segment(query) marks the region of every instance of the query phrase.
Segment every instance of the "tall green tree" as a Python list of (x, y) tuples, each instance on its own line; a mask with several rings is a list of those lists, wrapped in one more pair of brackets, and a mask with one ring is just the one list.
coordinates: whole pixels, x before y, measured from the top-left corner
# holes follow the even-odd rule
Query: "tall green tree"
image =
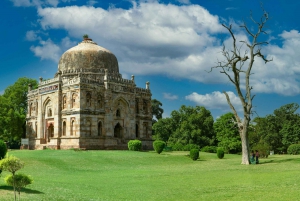
[(6, 141), (13, 140), (19, 140), (25, 133), (26, 129), (25, 125), (26, 119), (25, 121), (27, 110), (27, 102), (28, 84), (32, 85), (32, 88), (37, 88), (38, 84), (36, 80), (24, 77), (18, 79), (14, 84), (6, 88), (3, 95), (0, 96), (0, 138)]
[(296, 112), (300, 106), (296, 103), (292, 103), (288, 104), (282, 106), (274, 111), (272, 115), (268, 115), (265, 117), (256, 118), (253, 120), (255, 127), (254, 135), (259, 137), (259, 140), (256, 140), (256, 143), (266, 144), (269, 146), (269, 150), (273, 150), (277, 153), (286, 152), (289, 145), (300, 142), (300, 115)]
[[(152, 99), (151, 101), (152, 117), (152, 124), (155, 124), (157, 121), (158, 120), (162, 118), (162, 115), (164, 111), (161, 107), (162, 107), (162, 103), (156, 99)], [(154, 118), (155, 116), (155, 120)]]
[(198, 106), (194, 107), (188, 106), (183, 105), (178, 111), (174, 110), (171, 114), (171, 119), (172, 117), (174, 127), (174, 131), (172, 135), (169, 140), (170, 143), (173, 144), (179, 143), (183, 145), (191, 144), (195, 144), (203, 147), (209, 145), (213, 145), (215, 142), (215, 137), (213, 129), (213, 123), (214, 121), (210, 111), (203, 107)]
[(237, 153), (241, 151), (241, 141), (237, 125), (234, 122), (234, 114), (232, 113), (227, 113), (217, 118), (213, 125), (217, 140), (218, 140), (218, 145), (219, 147), (223, 147), (225, 152), (230, 153)]
[(170, 137), (176, 128), (174, 126), (172, 118), (161, 118), (154, 124), (152, 128), (154, 131), (155, 135), (153, 135), (154, 139), (157, 140), (161, 140), (167, 143)]

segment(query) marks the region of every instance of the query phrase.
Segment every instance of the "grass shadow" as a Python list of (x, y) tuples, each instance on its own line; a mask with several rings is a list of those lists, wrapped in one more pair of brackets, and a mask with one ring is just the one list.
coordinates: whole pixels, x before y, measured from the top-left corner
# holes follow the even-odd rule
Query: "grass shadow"
[(300, 162), (300, 158), (288, 158), (284, 159), (270, 159), (260, 160), (259, 164), (263, 164), (274, 163), (279, 163), (294, 162)]
[[(21, 191), (21, 193), (32, 194), (44, 194), (43, 192), (36, 190), (25, 188), (26, 189), (22, 188)], [(3, 186), (0, 186), (0, 190), (2, 190), (13, 191), (13, 187), (12, 186), (8, 186), (7, 185)]]

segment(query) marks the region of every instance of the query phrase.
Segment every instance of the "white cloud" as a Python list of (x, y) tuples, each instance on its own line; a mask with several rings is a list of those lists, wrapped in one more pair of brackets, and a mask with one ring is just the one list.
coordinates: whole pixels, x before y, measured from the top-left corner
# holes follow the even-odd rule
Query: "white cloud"
[(0, 95), (3, 95), (4, 94), (4, 90), (2, 90), (1, 92), (0, 90)]
[(59, 59), (61, 56), (63, 52), (62, 49), (68, 49), (76, 45), (76, 43), (75, 41), (71, 41), (69, 37), (66, 37), (62, 39), (59, 45), (55, 44), (49, 39), (45, 41), (41, 40), (39, 41), (40, 45), (38, 46), (31, 46), (30, 49), (35, 55), (36, 56), (41, 58), (42, 60), (45, 59), (53, 60), (54, 62), (58, 63)]
[(176, 0), (180, 3), (185, 4), (191, 4), (190, 0)]
[[(138, 3), (134, 1), (132, 7), (127, 10), (113, 7), (106, 10), (89, 6), (74, 6), (55, 8), (38, 8), (39, 21), (44, 30), (61, 29), (66, 30), (70, 36), (78, 38), (87, 33), (98, 44), (112, 51), (118, 58), (121, 73), (129, 75), (133, 74), (137, 75), (154, 74), (166, 75), (172, 77), (193, 80), (204, 83), (229, 83), (228, 79), (224, 74), (220, 74), (218, 69), (214, 69), (211, 73), (207, 73), (211, 67), (216, 65), (217, 59), (222, 60), (220, 52), (222, 48), (221, 41), (216, 37), (221, 33), (227, 33), (225, 28), (221, 26), (218, 16), (212, 15), (204, 8), (198, 5), (186, 5), (180, 6), (169, 4), (161, 4), (156, 1), (149, 1)], [(300, 94), (300, 89), (298, 79), (300, 71), (300, 48), (300, 39), (298, 30), (284, 31), (281, 35), (283, 46), (272, 45), (272, 44), (262, 47), (262, 53), (266, 54), (267, 58), (273, 58), (273, 61), (266, 64), (259, 58), (255, 60), (251, 82), (254, 93), (276, 93), (286, 95)], [(238, 30), (237, 39), (247, 40), (246, 35)], [(228, 34), (223, 43), (229, 48), (232, 44)], [(60, 49), (65, 50), (61, 43)]]
[[(229, 111), (230, 109), (225, 96), (224, 93), (222, 93), (218, 91), (215, 91), (210, 94), (204, 94), (204, 95), (194, 92), (191, 94), (185, 97), (186, 99), (195, 103), (198, 105), (203, 106), (209, 109), (220, 109), (225, 111)], [(227, 93), (229, 97), (231, 102), (236, 109), (237, 111), (241, 111), (242, 109), (239, 97), (236, 96), (233, 92), (229, 91)]]
[(98, 3), (97, 1), (93, 0), (89, 0), (88, 2), (87, 0), (87, 5), (92, 6), (93, 6)]
[(49, 39), (50, 40), (44, 41), (40, 41), (40, 46), (31, 46), (30, 49), (33, 53), (34, 51), (35, 56), (41, 57), (42, 61), (44, 59), (49, 59), (54, 61), (57, 62), (61, 55), (61, 50), (59, 46), (55, 44)]
[(173, 95), (170, 93), (163, 93), (163, 98), (169, 100), (174, 100), (178, 99), (178, 96), (177, 95)]
[(30, 41), (41, 40), (41, 39), (37, 34), (35, 31), (31, 30), (29, 31), (27, 31), (26, 34), (26, 40)]

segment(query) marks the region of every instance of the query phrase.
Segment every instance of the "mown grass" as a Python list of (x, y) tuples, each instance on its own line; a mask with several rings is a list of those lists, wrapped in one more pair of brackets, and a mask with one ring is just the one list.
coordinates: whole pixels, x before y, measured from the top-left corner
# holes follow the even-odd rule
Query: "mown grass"
[[(261, 165), (240, 165), (241, 155), (225, 155), (225, 159), (218, 159), (216, 154), (200, 153), (200, 160), (194, 161), (187, 157), (188, 152), (164, 152), (160, 155), (154, 152), (114, 151), (84, 151), (62, 150), (52, 150), (32, 151), (9, 151), (9, 154), (16, 156), (25, 162), (25, 168), (19, 171), (33, 176), (34, 183), (21, 192), (21, 200), (46, 200), (65, 201), (72, 200), (76, 201), (125, 200), (188, 200), (239, 200), (298, 200), (300, 196), (300, 160), (299, 156), (281, 155), (271, 156), (267, 159), (261, 159)], [(0, 181), (0, 200), (13, 200), (13, 192), (11, 187), (5, 185), (3, 178), (9, 173), (3, 172)]]

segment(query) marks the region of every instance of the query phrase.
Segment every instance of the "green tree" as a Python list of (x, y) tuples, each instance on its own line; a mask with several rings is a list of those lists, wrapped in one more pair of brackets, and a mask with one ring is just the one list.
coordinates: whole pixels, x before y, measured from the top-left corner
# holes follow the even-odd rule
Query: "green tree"
[(18, 79), (14, 84), (6, 88), (3, 95), (0, 96), (0, 135), (3, 141), (19, 140), (25, 134), (26, 130), (25, 120), (27, 111), (27, 101), (28, 85), (31, 84), (32, 88), (36, 88), (38, 84), (36, 80), (24, 77)]
[[(152, 124), (155, 124), (157, 121), (158, 120), (162, 118), (162, 115), (164, 111), (161, 107), (162, 107), (162, 103), (156, 99), (152, 99), (151, 101), (152, 117)], [(155, 116), (155, 120), (154, 118)]]
[(13, 176), (14, 175), (9, 175), (5, 178), (5, 182), (9, 185), (15, 187), (17, 189), (19, 197), (19, 201), (20, 199), (20, 195), (21, 189), (26, 187), (27, 185), (32, 184), (33, 180), (28, 176), (24, 174), (20, 173), (18, 173)]
[(298, 143), (300, 140), (300, 116), (296, 112), (299, 107), (299, 105), (295, 103), (290, 103), (292, 104), (287, 104), (282, 106), (274, 111), (274, 113), (265, 117), (256, 118), (253, 120), (254, 124), (254, 132), (251, 137), (256, 136), (255, 142), (252, 142), (253, 146), (256, 144), (263, 144), (268, 146), (269, 150), (273, 150), (277, 153), (286, 152), (289, 145)]
[(174, 124), (173, 123), (172, 118), (161, 118), (154, 124), (152, 128), (155, 134), (153, 137), (156, 140), (161, 140), (167, 143), (170, 137), (176, 128), (174, 128)]
[(7, 157), (1, 160), (0, 163), (0, 169), (4, 170), (2, 171), (7, 171), (11, 173), (12, 173), (13, 182), (14, 194), (15, 201), (16, 201), (16, 187), (15, 176), (16, 172), (24, 167), (24, 163), (19, 159), (13, 156), (7, 156)]
[(217, 140), (218, 140), (218, 145), (219, 147), (223, 147), (225, 152), (228, 153), (237, 153), (241, 151), (241, 142), (238, 129), (236, 124), (234, 122), (234, 114), (232, 113), (227, 113), (217, 118), (213, 125)]
[(187, 106), (183, 105), (178, 111), (174, 110), (171, 114), (172, 121), (173, 121), (172, 125), (174, 126), (174, 133), (170, 136), (169, 141), (171, 144), (175, 144), (179, 143), (183, 145), (191, 144), (195, 144), (203, 147), (209, 145), (213, 145), (215, 142), (215, 137), (213, 129), (213, 124), (214, 120), (209, 110), (204, 107), (197, 106), (195, 107)]

